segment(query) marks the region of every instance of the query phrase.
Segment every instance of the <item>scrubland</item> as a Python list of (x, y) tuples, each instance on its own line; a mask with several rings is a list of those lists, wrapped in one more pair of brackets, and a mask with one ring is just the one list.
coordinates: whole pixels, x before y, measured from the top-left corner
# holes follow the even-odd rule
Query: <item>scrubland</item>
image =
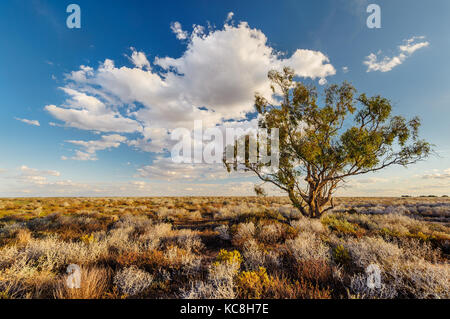
[[(450, 292), (450, 198), (338, 198), (336, 208), (318, 219), (305, 219), (291, 206), (287, 198), (275, 197), (247, 197), (243, 198), (200, 197), (196, 198), (68, 198), (0, 199), (0, 298), (336, 298), (450, 298)], [(66, 283), (68, 264), (77, 264), (81, 269), (81, 288), (69, 288)], [(366, 269), (373, 263), (381, 269), (381, 287), (368, 289)]]

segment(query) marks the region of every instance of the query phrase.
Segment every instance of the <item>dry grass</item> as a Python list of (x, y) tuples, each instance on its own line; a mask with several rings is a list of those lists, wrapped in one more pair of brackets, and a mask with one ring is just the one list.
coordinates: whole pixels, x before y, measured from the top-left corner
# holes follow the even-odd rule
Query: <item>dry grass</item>
[(81, 283), (80, 288), (69, 288), (67, 285), (65, 276), (63, 276), (55, 286), (54, 290), (54, 294), (55, 298), (60, 299), (99, 299), (104, 297), (107, 292), (108, 288), (110, 284), (110, 271), (102, 268), (88, 268), (84, 269), (81, 269)]
[[(419, 298), (449, 298), (450, 210), (450, 198), (337, 198), (337, 207), (319, 220), (313, 220), (301, 217), (286, 198), (235, 198), (201, 197), (195, 198), (86, 198), (0, 199), (0, 298), (71, 298), (84, 299), (107, 298)], [(380, 266), (382, 283), (381, 288), (367, 288), (365, 269), (372, 264)], [(80, 288), (69, 288), (66, 283), (68, 264), (80, 265), (82, 272)]]

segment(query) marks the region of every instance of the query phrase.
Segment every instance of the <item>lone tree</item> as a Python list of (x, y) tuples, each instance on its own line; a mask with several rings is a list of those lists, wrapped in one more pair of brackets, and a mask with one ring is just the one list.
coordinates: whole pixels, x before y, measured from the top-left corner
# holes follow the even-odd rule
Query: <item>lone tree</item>
[[(255, 97), (255, 104), (259, 117), (259, 128), (279, 128), (279, 169), (275, 171), (267, 171), (268, 163), (250, 163), (247, 159), (238, 165), (224, 162), (228, 171), (241, 169), (254, 172), (265, 183), (271, 183), (286, 192), (293, 204), (304, 216), (318, 218), (325, 212), (333, 208), (333, 193), (348, 177), (379, 171), (392, 165), (408, 166), (425, 158), (431, 153), (431, 145), (417, 136), (421, 121), (416, 117), (408, 121), (404, 117), (391, 115), (391, 102), (382, 96), (367, 97), (365, 93), (357, 96), (355, 88), (345, 81), (342, 85), (329, 85), (320, 100), (315, 87), (305, 85), (294, 80), (294, 71), (287, 67), (281, 72), (271, 71), (268, 75), (273, 93), (278, 97), (277, 105), (271, 104), (268, 100), (257, 93)], [(324, 106), (317, 105), (321, 100)]]

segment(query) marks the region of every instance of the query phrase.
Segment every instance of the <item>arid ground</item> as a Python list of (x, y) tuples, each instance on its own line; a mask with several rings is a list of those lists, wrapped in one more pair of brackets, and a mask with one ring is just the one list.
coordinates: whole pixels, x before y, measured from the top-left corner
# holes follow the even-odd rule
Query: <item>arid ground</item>
[[(303, 218), (291, 205), (286, 197), (261, 197), (198, 197), (194, 198), (60, 198), (0, 199), (0, 298), (359, 298), (450, 298), (450, 199), (442, 197), (388, 198), (339, 198), (335, 209), (318, 219)], [(72, 263), (81, 268), (81, 288), (68, 288), (67, 283), (67, 268)], [(367, 284), (368, 270), (380, 269), (381, 283), (372, 289)]]

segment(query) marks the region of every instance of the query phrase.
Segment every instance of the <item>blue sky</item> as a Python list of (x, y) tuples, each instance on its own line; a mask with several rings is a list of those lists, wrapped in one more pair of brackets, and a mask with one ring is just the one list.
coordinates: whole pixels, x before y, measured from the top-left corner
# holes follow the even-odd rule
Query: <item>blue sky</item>
[[(341, 194), (363, 196), (395, 196), (403, 194), (450, 194), (450, 66), (450, 18), (450, 1), (375, 1), (381, 8), (382, 29), (369, 29), (366, 25), (368, 2), (363, 0), (300, 1), (90, 1), (8, 0), (0, 2), (0, 64), (0, 145), (4, 155), (0, 159), (0, 196), (207, 195), (251, 195), (253, 179), (247, 176), (229, 176), (219, 167), (180, 167), (167, 161), (166, 128), (172, 129), (199, 117), (211, 125), (223, 123), (224, 116), (238, 123), (251, 108), (251, 99), (237, 88), (264, 91), (266, 86), (261, 77), (266, 69), (285, 63), (297, 66), (303, 80), (320, 86), (319, 81), (338, 83), (344, 80), (351, 81), (360, 92), (383, 95), (393, 102), (395, 113), (410, 117), (417, 115), (422, 119), (422, 136), (434, 144), (438, 155), (407, 169), (396, 167), (383, 172), (351, 180)], [(81, 7), (81, 29), (68, 29), (66, 8), (72, 2)], [(193, 25), (203, 26), (203, 33), (193, 34)], [(318, 65), (314, 68), (304, 62), (308, 56)], [(203, 106), (212, 111), (184, 111)], [(161, 76), (166, 71), (172, 78), (162, 82)], [(372, 52), (377, 59), (364, 64)], [(73, 118), (81, 109), (84, 117)], [(283, 52), (285, 57), (278, 57), (272, 52)]]

